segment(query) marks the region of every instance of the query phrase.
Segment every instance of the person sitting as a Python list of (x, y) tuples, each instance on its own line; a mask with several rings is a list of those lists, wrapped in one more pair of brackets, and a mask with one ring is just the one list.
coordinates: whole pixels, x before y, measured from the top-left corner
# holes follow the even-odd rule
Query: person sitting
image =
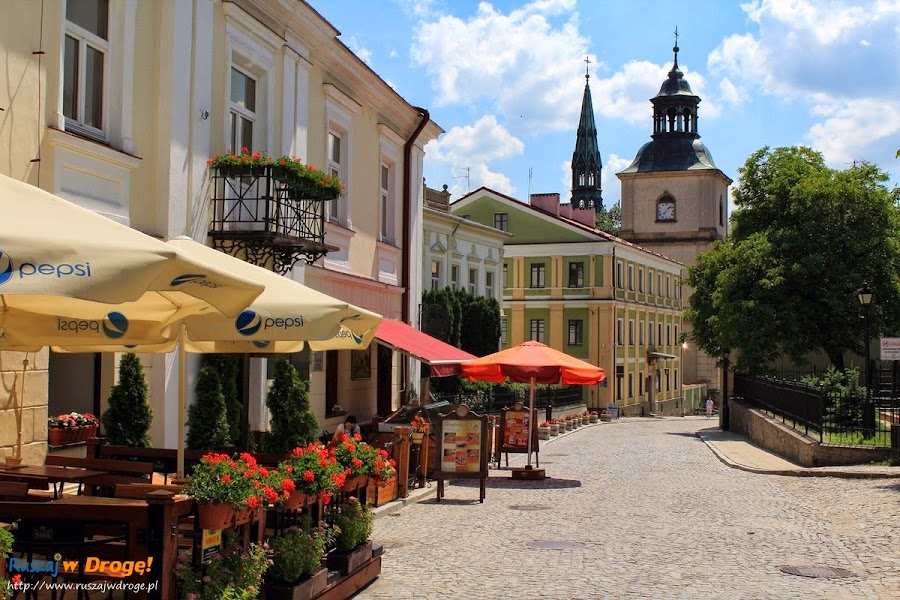
[(347, 415), (344, 422), (338, 426), (334, 434), (333, 439), (334, 442), (339, 442), (343, 434), (351, 438), (357, 434), (361, 435), (360, 427), (358, 426), (356, 417), (352, 415)]

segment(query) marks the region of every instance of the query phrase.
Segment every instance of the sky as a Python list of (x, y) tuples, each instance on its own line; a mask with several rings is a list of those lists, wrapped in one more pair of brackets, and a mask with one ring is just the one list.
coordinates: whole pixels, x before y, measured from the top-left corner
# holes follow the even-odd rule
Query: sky
[(674, 29), (678, 31), (678, 64), (694, 93), (700, 97), (698, 131), (719, 169), (738, 184), (739, 170), (751, 153), (763, 147), (806, 145), (822, 153), (830, 167), (842, 170), (863, 159), (890, 173), (890, 186), (900, 185), (900, 72), (900, 0), (694, 0), (690, 2), (579, 0), (309, 0), (311, 5), (341, 32), (340, 39), (412, 105), (424, 107), (445, 133), (426, 146), (425, 177), (427, 186), (438, 189), (447, 184), (454, 200), (482, 185), (524, 201), (530, 193), (560, 193), (563, 203), (570, 199), (572, 157), (588, 67), (602, 163), (603, 200), (607, 208), (620, 199), (620, 185), (615, 173), (627, 168), (652, 132), (652, 103), (673, 64)]

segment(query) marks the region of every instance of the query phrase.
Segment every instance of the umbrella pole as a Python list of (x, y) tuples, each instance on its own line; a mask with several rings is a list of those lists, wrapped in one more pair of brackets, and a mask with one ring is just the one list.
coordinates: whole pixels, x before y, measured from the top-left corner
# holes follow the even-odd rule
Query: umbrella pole
[(186, 357), (184, 340), (185, 332), (185, 325), (182, 323), (179, 328), (177, 348), (178, 368), (178, 410), (177, 414), (178, 422), (177, 456), (177, 477), (180, 478), (184, 476), (185, 432), (186, 396), (186, 392), (185, 388), (187, 380)]
[(530, 382), (530, 403), (529, 422), (527, 436), (527, 463), (526, 468), (532, 468), (531, 460), (532, 456), (532, 445), (533, 429), (535, 425), (534, 421), (535, 411), (535, 377), (531, 377)]
[(29, 363), (26, 352), (24, 357), (21, 377), (22, 381), (21, 386), (21, 393), (16, 395), (17, 440), (15, 457), (21, 460), (22, 456), (23, 434), (23, 419), (25, 388), (25, 380), (26, 370)]

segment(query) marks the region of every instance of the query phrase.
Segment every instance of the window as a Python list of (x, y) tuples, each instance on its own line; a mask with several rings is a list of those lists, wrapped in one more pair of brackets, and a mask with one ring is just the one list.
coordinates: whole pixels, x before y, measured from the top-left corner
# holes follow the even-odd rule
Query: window
[(544, 320), (538, 319), (532, 319), (530, 322), (530, 328), (531, 340), (536, 341), (543, 343), (544, 341)]
[(664, 344), (663, 331), (663, 325), (661, 322), (657, 324), (657, 340), (659, 345), (661, 346)]
[(676, 279), (674, 283), (674, 296), (676, 300), (679, 300), (681, 295), (680, 293), (681, 289), (681, 283), (680, 279)]
[(382, 163), (381, 168), (380, 213), (380, 238), (382, 242), (394, 243), (393, 224), (393, 192), (392, 177), (393, 165)]
[(568, 344), (574, 346), (579, 346), (583, 345), (583, 320), (569, 320), (568, 325)]
[(725, 214), (723, 198), (720, 194), (719, 205), (719, 225), (724, 227), (725, 221)]
[(628, 265), (628, 291), (634, 291), (634, 269), (633, 265)]
[(635, 322), (633, 319), (629, 319), (629, 345), (634, 345), (635, 339)]
[(494, 272), (488, 271), (485, 276), (485, 296), (489, 298), (494, 298)]
[(505, 317), (501, 317), (501, 321), (500, 325), (501, 331), (501, 344), (507, 344), (507, 321)]
[[(328, 136), (328, 146), (327, 150), (328, 170), (329, 175), (340, 178), (343, 182), (341, 166), (342, 162), (342, 139), (340, 135), (333, 131), (329, 131)], [(340, 199), (329, 202), (329, 219), (340, 222), (342, 220)]]
[(639, 396), (643, 396), (644, 394), (644, 372), (640, 370), (638, 380)]
[(508, 264), (504, 262), (502, 269), (503, 283), (503, 287), (512, 287), (509, 278), (509, 273)]
[(638, 271), (638, 291), (642, 293), (644, 292), (644, 270), (641, 266)]
[(623, 393), (624, 367), (622, 366), (616, 366), (616, 396), (617, 400), (622, 400)]
[(623, 277), (622, 268), (623, 266), (621, 262), (617, 262), (616, 267), (616, 288), (623, 288)]
[(666, 275), (666, 297), (669, 298), (671, 297), (671, 279), (669, 275)]
[(623, 345), (624, 340), (623, 323), (623, 319), (619, 318), (617, 321), (616, 344), (620, 346)]
[(533, 263), (531, 267), (530, 288), (541, 288), (545, 287), (545, 267), (544, 263)]
[(642, 347), (645, 343), (645, 324), (642, 319), (639, 323), (639, 343)]
[(670, 391), (671, 389), (670, 369), (669, 368), (665, 368), (665, 373), (666, 391)]
[(655, 329), (654, 324), (652, 321), (649, 325), (649, 345), (653, 346), (654, 344), (655, 346), (655, 335), (654, 333)]
[(661, 380), (662, 372), (661, 370), (657, 370), (656, 375), (656, 391), (661, 393), (662, 389)]
[(459, 289), (459, 265), (451, 265), (450, 280), (450, 287), (454, 290)]
[(253, 151), (254, 147), (254, 140), (253, 135), (255, 122), (257, 117), (256, 112), (256, 80), (251, 76), (232, 66), (231, 71), (229, 120), (230, 146), (235, 152), (239, 152), (244, 148)]
[(649, 275), (648, 280), (648, 293), (651, 295), (655, 294), (654, 293), (654, 281), (653, 272), (652, 270), (647, 274)]
[(508, 231), (508, 213), (494, 213), (494, 228), (504, 231)]
[(437, 261), (432, 261), (431, 266), (431, 290), (436, 291), (440, 289), (440, 263)]
[(657, 273), (657, 293), (662, 296), (664, 292), (663, 288), (662, 279), (662, 275), (661, 273)]
[(109, 11), (108, 0), (67, 1), (63, 58), (63, 93), (62, 112), (66, 119), (66, 128), (99, 140), (106, 140), (104, 121), (105, 115), (105, 76), (108, 71), (109, 35)]
[(469, 269), (468, 286), (468, 292), (474, 296), (477, 295), (477, 287), (478, 269)]
[(668, 345), (672, 345), (671, 332), (671, 325), (667, 324), (666, 327), (666, 344)]
[(569, 273), (568, 288), (580, 288), (584, 287), (584, 262), (569, 262)]
[(679, 327), (676, 323), (676, 325), (674, 325), (674, 344), (678, 344), (680, 343), (679, 334)]
[(678, 368), (674, 369), (674, 389), (677, 390), (679, 385), (678, 380), (679, 375), (678, 374)]
[(629, 372), (628, 377), (628, 397), (630, 398), (634, 396), (634, 374), (631, 372)]

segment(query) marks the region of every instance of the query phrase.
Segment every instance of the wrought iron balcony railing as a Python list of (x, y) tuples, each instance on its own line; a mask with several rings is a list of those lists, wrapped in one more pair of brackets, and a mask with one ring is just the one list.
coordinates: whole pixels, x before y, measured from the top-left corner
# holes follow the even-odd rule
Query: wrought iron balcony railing
[(258, 265), (268, 267), (281, 274), (288, 273), (299, 260), (311, 263), (335, 248), (325, 244), (325, 203), (334, 200), (334, 195), (296, 177), (277, 166), (248, 167), (244, 166), (214, 168), (211, 180), (211, 218), (208, 233), (213, 242), (213, 247)]

